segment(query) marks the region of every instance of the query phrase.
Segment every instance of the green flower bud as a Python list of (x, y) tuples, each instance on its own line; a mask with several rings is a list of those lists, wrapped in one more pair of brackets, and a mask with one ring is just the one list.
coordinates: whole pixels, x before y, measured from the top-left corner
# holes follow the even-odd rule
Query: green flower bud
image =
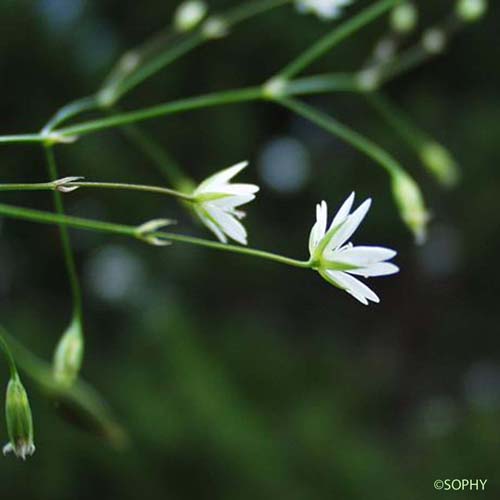
[(10, 380), (7, 388), (6, 397), (6, 414), (7, 428), (10, 441), (3, 449), (4, 455), (12, 451), (18, 458), (25, 460), (26, 456), (31, 456), (35, 451), (35, 447), (33, 441), (33, 428), (32, 415), (28, 398), (26, 391), (18, 376), (14, 375)]
[(420, 149), (420, 156), (421, 160), (430, 173), (434, 175), (441, 184), (448, 187), (453, 187), (458, 182), (459, 176), (459, 172), (456, 164), (453, 158), (446, 148), (435, 142), (428, 142)]
[(79, 320), (74, 320), (70, 325), (61, 338), (55, 350), (53, 365), (53, 372), (54, 378), (57, 382), (66, 387), (70, 387), (78, 376), (82, 363), (84, 348), (84, 342), (81, 324)]
[(393, 194), (398, 205), (401, 216), (406, 224), (414, 234), (418, 244), (424, 243), (427, 235), (427, 225), (430, 219), (430, 216), (426, 208), (421, 191), (417, 183), (407, 174), (403, 172), (399, 172), (393, 175), (392, 184)]
[(478, 20), (486, 13), (488, 6), (487, 0), (459, 0), (456, 5), (456, 12), (459, 18), (466, 22), (474, 22)]
[(189, 31), (198, 26), (205, 16), (207, 12), (207, 7), (205, 2), (197, 0), (188, 0), (190, 1), (183, 2), (177, 9), (174, 16), (174, 25), (177, 30), (181, 32)]
[(418, 20), (418, 11), (413, 2), (405, 2), (400, 5), (396, 6), (392, 11), (390, 20), (392, 29), (396, 32), (401, 33), (408, 33), (414, 30), (417, 24)]

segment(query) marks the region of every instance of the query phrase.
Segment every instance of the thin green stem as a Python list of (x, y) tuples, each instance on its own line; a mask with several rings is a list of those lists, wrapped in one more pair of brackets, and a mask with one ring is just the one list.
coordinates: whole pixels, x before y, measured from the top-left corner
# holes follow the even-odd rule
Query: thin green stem
[[(67, 228), (64, 224), (60, 224), (60, 234), (62, 247), (65, 263), (69, 278), (73, 302), (73, 319), (81, 323), (83, 318), (82, 301), (82, 294), (75, 262), (69, 235)], [(45, 146), (45, 150), (48, 172), (52, 182), (56, 181), (59, 176), (53, 148), (49, 146)], [(61, 193), (55, 189), (53, 194), (55, 210), (60, 215), (64, 215), (64, 206)]]
[(350, 73), (333, 73), (331, 74), (325, 74), (295, 79), (287, 82), (285, 89), (285, 94), (290, 96), (295, 95), (303, 95), (324, 93), (333, 92), (359, 92), (360, 90), (356, 77)]
[(110, 87), (103, 87), (99, 92), (101, 103), (106, 106), (112, 105), (119, 101), (124, 95), (128, 93), (147, 79), (158, 72), (163, 68), (180, 58), (195, 48), (202, 44), (205, 39), (201, 33), (190, 33), (178, 43), (168, 50), (162, 52), (159, 56), (154, 58), (149, 62), (139, 67), (139, 69), (129, 75), (122, 81)]
[(276, 75), (275, 78), (285, 79), (289, 79), (298, 74), (338, 44), (386, 12), (402, 0), (380, 0), (349, 20), (342, 24), (326, 35), (296, 58)]
[(281, 6), (291, 3), (294, 0), (253, 0), (232, 9), (221, 16), (229, 26), (233, 26), (238, 23)]
[(62, 137), (71, 137), (84, 135), (101, 130), (117, 127), (132, 123), (148, 120), (159, 117), (193, 110), (217, 106), (258, 100), (262, 95), (262, 91), (260, 87), (250, 87), (236, 90), (209, 94), (180, 100), (154, 106), (136, 111), (122, 113), (109, 117), (86, 122), (65, 128), (58, 129), (58, 135)]
[(8, 135), (0, 136), (0, 144), (21, 143), (39, 143), (45, 141), (45, 137), (40, 134), (22, 134), (20, 135)]
[(286, 107), (295, 113), (312, 122), (345, 141), (364, 153), (378, 163), (391, 175), (396, 174), (404, 170), (400, 163), (374, 142), (329, 116), (302, 102), (292, 98), (283, 98), (276, 101), (278, 103)]
[(170, 196), (181, 199), (185, 201), (194, 201), (193, 196), (171, 189), (158, 186), (144, 185), (140, 184), (95, 182), (82, 182), (78, 181), (61, 183), (56, 182), (23, 184), (0, 184), (0, 192), (5, 191), (60, 191), (64, 192), (60, 187), (67, 188), (92, 188), (99, 189), (122, 190), (147, 192)]
[(0, 349), (4, 352), (10, 372), (11, 378), (15, 378), (18, 377), (18, 374), (16, 365), (15, 360), (10, 349), (10, 348), (0, 331)]
[(107, 404), (91, 385), (79, 378), (74, 383), (70, 388), (60, 384), (54, 379), (52, 365), (36, 356), (0, 325), (0, 338), (6, 338), (18, 362), (19, 368), (33, 380), (37, 383), (39, 387), (55, 400), (61, 409), (70, 409), (72, 415), (78, 416), (78, 422), (84, 425), (86, 429), (93, 430), (106, 437), (116, 446), (122, 446), (126, 444), (127, 436), (124, 431), (111, 414)]
[(433, 142), (432, 138), (413, 124), (408, 117), (380, 92), (372, 92), (365, 94), (369, 103), (378, 113), (402, 139), (418, 153), (420, 153), (422, 148), (427, 144)]
[(95, 96), (89, 96), (69, 103), (58, 110), (54, 115), (47, 123), (42, 130), (42, 134), (50, 133), (55, 128), (71, 118), (76, 116), (84, 112), (94, 110), (98, 108), (98, 103)]
[[(111, 223), (70, 216), (50, 213), (31, 209), (16, 207), (4, 204), (0, 204), (0, 215), (11, 218), (18, 219), (47, 224), (57, 224), (80, 229), (89, 230), (130, 237), (143, 240), (145, 235), (140, 231), (138, 227)], [(310, 262), (293, 259), (280, 255), (265, 251), (225, 244), (213, 241), (167, 232), (155, 231), (147, 235), (158, 239), (183, 243), (210, 248), (222, 251), (241, 254), (273, 261), (287, 265), (302, 268), (310, 268)]]
[(171, 184), (179, 189), (192, 183), (188, 176), (184, 173), (180, 167), (169, 155), (165, 149), (152, 138), (147, 135), (138, 125), (130, 124), (120, 128), (126, 138), (140, 150), (149, 157), (160, 172)]

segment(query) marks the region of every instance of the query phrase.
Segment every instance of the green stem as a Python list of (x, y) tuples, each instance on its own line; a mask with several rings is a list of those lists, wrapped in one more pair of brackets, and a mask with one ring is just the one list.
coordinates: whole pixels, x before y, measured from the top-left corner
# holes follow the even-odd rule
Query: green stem
[(161, 173), (171, 184), (179, 189), (193, 183), (180, 167), (169, 155), (162, 146), (158, 144), (155, 140), (150, 137), (138, 126), (133, 124), (129, 124), (120, 128), (126, 138), (151, 159)]
[(4, 352), (9, 368), (10, 374), (12, 379), (18, 377), (18, 373), (15, 361), (9, 346), (0, 331), (0, 349)]
[[(62, 247), (65, 263), (69, 278), (73, 302), (73, 319), (81, 323), (83, 318), (82, 305), (82, 294), (75, 262), (69, 235), (67, 228), (64, 224), (60, 224), (60, 234)], [(45, 146), (45, 150), (48, 172), (52, 182), (56, 181), (59, 177), (53, 148), (49, 146)], [(64, 215), (64, 206), (61, 193), (55, 190), (53, 194), (55, 210), (60, 215)]]
[(22, 134), (20, 135), (12, 135), (0, 136), (0, 144), (19, 143), (39, 143), (45, 141), (45, 137), (40, 134)]
[(55, 128), (71, 118), (76, 116), (86, 111), (97, 109), (98, 103), (95, 96), (89, 96), (69, 103), (57, 111), (54, 115), (47, 123), (42, 130), (42, 134), (46, 134), (50, 132)]
[(359, 92), (360, 88), (355, 75), (348, 73), (334, 73), (330, 74), (325, 74), (295, 79), (286, 83), (285, 94), (290, 96), (297, 95), (303, 95), (324, 93), (333, 92)]
[(275, 78), (285, 79), (289, 79), (302, 71), (312, 63), (325, 54), (335, 46), (363, 27), (370, 23), (401, 1), (402, 0), (381, 0), (333, 30), (301, 54), (277, 74)]
[(86, 122), (57, 130), (58, 135), (62, 137), (68, 137), (79, 136), (102, 130), (173, 114), (204, 108), (243, 102), (254, 101), (260, 99), (262, 95), (262, 91), (260, 87), (251, 87), (235, 90), (209, 94), (180, 100), (154, 106), (136, 111), (126, 112), (109, 117)]
[(297, 114), (303, 117), (345, 141), (364, 153), (382, 166), (391, 175), (396, 174), (404, 170), (402, 166), (388, 153), (374, 142), (348, 127), (342, 124), (331, 117), (300, 101), (290, 98), (283, 98), (276, 101), (278, 103), (286, 107)]
[(201, 33), (191, 33), (186, 36), (186, 38), (169, 50), (163, 52), (157, 57), (142, 66), (135, 72), (126, 77), (125, 79), (114, 86), (104, 87), (98, 92), (101, 97), (101, 103), (105, 106), (109, 106), (114, 104), (120, 100), (124, 95), (128, 93), (147, 79), (158, 72), (163, 68), (180, 58), (195, 48), (202, 44), (205, 39)]
[[(92, 188), (118, 190), (139, 191), (166, 195), (175, 197), (187, 201), (194, 201), (193, 196), (171, 189), (157, 186), (123, 183), (91, 182), (83, 182), (76, 181), (64, 183), (64, 187), (69, 188), (73, 187), (82, 188)], [(46, 183), (0, 184), (0, 192), (7, 191), (57, 191), (59, 184), (52, 182)]]
[(422, 147), (429, 143), (434, 142), (432, 138), (414, 125), (404, 113), (400, 110), (388, 99), (381, 92), (372, 92), (365, 94), (369, 103), (389, 125), (395, 132), (399, 134), (402, 139), (418, 153), (421, 153)]
[(233, 26), (238, 23), (273, 9), (292, 2), (294, 0), (254, 0), (239, 6), (220, 16), (229, 26)]
[[(135, 226), (131, 226), (98, 221), (76, 217), (45, 212), (31, 209), (16, 207), (4, 204), (0, 204), (0, 215), (7, 217), (16, 219), (29, 220), (35, 222), (47, 224), (57, 224), (72, 227), (79, 229), (89, 230), (142, 239), (144, 235)], [(166, 232), (157, 231), (146, 235), (160, 239), (205, 247), (222, 251), (241, 254), (273, 261), (287, 265), (302, 268), (310, 268), (310, 262), (293, 259), (281, 255), (259, 250), (220, 243), (208, 240)]]

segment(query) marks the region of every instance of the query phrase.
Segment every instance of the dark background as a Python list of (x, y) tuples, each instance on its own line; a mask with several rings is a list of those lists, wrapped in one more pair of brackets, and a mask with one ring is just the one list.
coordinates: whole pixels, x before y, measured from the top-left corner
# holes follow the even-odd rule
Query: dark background
[[(426, 174), (410, 149), (375, 115), (360, 95), (335, 94), (307, 99), (387, 147), (420, 182), (433, 214), (428, 243), (419, 248), (400, 221), (385, 173), (369, 159), (311, 125), (268, 103), (244, 104), (159, 119), (144, 125), (198, 181), (216, 170), (248, 158), (252, 165), (241, 178), (263, 187), (246, 220), (251, 245), (299, 258), (307, 257), (307, 241), (316, 202), (325, 198), (333, 211), (354, 188), (360, 200), (372, 195), (375, 204), (354, 241), (398, 248), (399, 276), (372, 281), (383, 302), (366, 308), (313, 273), (250, 258), (178, 245), (160, 250), (127, 239), (72, 231), (85, 298), (87, 348), (83, 376), (99, 389), (130, 436), (129, 446), (118, 451), (101, 438), (81, 432), (57, 415), (33, 382), (25, 377), (35, 420), (37, 453), (25, 463), (8, 456), (0, 461), (1, 498), (27, 499), (156, 498), (183, 499), (420, 499), (443, 496), (496, 498), (499, 493), (500, 342), (498, 333), (500, 172), (498, 168), (499, 84), (498, 5), (493, 5), (485, 19), (461, 32), (444, 55), (389, 84), (386, 91), (423, 128), (452, 150), (462, 169), (462, 181), (456, 190), (444, 191)], [(72, 0), (4, 1), (0, 2), (0, 104), (3, 134), (37, 131), (55, 110), (70, 100), (93, 93), (119, 55), (168, 23), (177, 2)], [(285, 7), (241, 25), (228, 39), (203, 46), (146, 83), (123, 102), (130, 109), (200, 93), (259, 84), (327, 30), (329, 25)], [(47, 360), (69, 319), (70, 303), (56, 228), (0, 219), (0, 319), (11, 333)], [(115, 130), (86, 137), (74, 145), (57, 149), (62, 175), (84, 175), (90, 180), (163, 184), (157, 170)], [(135, 225), (156, 216), (179, 218), (178, 232), (211, 237), (171, 200), (153, 195), (82, 190), (66, 198), (68, 213)], [(310, 69), (310, 73), (358, 68), (388, 24), (383, 19), (356, 35)], [(36, 146), (3, 146), (0, 151), (1, 182), (34, 182), (46, 179), (42, 153)], [(434, 492), (433, 481), (448, 478), (489, 479), (485, 493)], [(50, 210), (51, 193), (3, 193), (2, 202)], [(454, 2), (421, 2), (424, 26), (448, 13)], [(212, 6), (223, 8), (233, 3), (213, 0)], [(265, 161), (276, 147), (282, 154)], [(7, 441), (4, 423), (0, 435)]]

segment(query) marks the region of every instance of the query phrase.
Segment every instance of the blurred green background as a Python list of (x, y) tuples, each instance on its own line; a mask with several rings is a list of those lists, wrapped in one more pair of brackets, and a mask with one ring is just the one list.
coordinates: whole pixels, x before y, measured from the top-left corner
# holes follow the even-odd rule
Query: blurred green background
[[(333, 210), (354, 189), (360, 200), (372, 195), (375, 204), (354, 241), (398, 248), (399, 276), (372, 281), (383, 303), (366, 308), (313, 273), (245, 257), (178, 245), (161, 249), (93, 233), (72, 232), (85, 298), (87, 350), (83, 374), (101, 392), (130, 436), (128, 447), (116, 449), (97, 436), (82, 432), (60, 417), (32, 381), (25, 377), (35, 419), (37, 453), (24, 464), (8, 456), (0, 461), (1, 498), (52, 500), (106, 498), (228, 499), (424, 499), (446, 495), (469, 499), (481, 493), (434, 492), (433, 481), (448, 478), (489, 479), (483, 498), (499, 498), (500, 347), (498, 302), (500, 274), (494, 263), (499, 251), (500, 175), (497, 162), (500, 106), (498, 56), (499, 5), (491, 5), (486, 19), (460, 33), (443, 56), (389, 84), (386, 91), (421, 126), (453, 151), (464, 174), (459, 188), (445, 193), (423, 170), (414, 155), (357, 95), (335, 94), (307, 100), (373, 138), (397, 156), (422, 185), (434, 218), (426, 246), (417, 247), (400, 221), (385, 173), (374, 162), (308, 123), (271, 104), (244, 104), (159, 119), (144, 125), (197, 180), (245, 158), (252, 162), (242, 178), (262, 185), (260, 196), (249, 208), (247, 223), (251, 245), (303, 259), (317, 200), (326, 199)], [(95, 91), (118, 56), (168, 24), (177, 2), (101, 0), (1, 0), (0, 81), (1, 134), (35, 132), (62, 104)], [(123, 102), (129, 109), (205, 92), (258, 84), (328, 30), (330, 25), (285, 7), (241, 25), (228, 39), (201, 47), (142, 86)], [(0, 219), (0, 323), (37, 354), (48, 360), (70, 314), (68, 285), (62, 263), (57, 228)], [(57, 151), (62, 175), (81, 175), (93, 180), (163, 184), (154, 166), (115, 130), (89, 136)], [(81, 190), (65, 198), (69, 214), (132, 224), (159, 217), (177, 217), (179, 232), (211, 237), (171, 200), (153, 195)], [(46, 179), (42, 152), (35, 146), (5, 146), (0, 149), (1, 182), (34, 182)], [(358, 68), (388, 25), (384, 18), (338, 48), (309, 71), (349, 70)], [(2, 202), (51, 210), (51, 193), (2, 193)], [(454, 2), (420, 2), (424, 26), (448, 13)], [(211, 6), (223, 9), (236, 3), (212, 0)], [(8, 440), (4, 423), (0, 424), (2, 441)]]

